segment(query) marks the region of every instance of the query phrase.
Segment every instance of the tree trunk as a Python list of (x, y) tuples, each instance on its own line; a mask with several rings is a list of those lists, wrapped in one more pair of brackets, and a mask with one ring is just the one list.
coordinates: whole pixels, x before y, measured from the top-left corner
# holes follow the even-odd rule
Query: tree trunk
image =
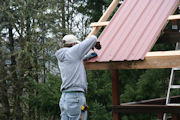
[(63, 36), (66, 35), (66, 24), (65, 11), (65, 0), (62, 0), (62, 9), (61, 7), (62, 15), (62, 28)]
[(2, 105), (2, 109), (3, 107), (2, 111), (3, 115), (1, 119), (0, 117), (0, 119), (9, 120), (10, 116), (10, 108), (8, 94), (7, 90), (8, 88), (7, 84), (6, 80), (7, 82), (6, 76), (7, 78), (7, 70), (5, 69), (6, 65), (5, 64), (6, 58), (4, 54), (5, 51), (3, 49), (1, 50), (2, 45), (1, 44), (0, 42), (0, 55), (1, 57), (0, 62), (1, 60), (0, 69), (1, 67), (0, 72), (0, 102)]
[(21, 82), (18, 78), (17, 76), (16, 69), (17, 65), (16, 63), (16, 59), (15, 55), (13, 55), (15, 51), (15, 44), (14, 42), (12, 28), (10, 24), (9, 27), (9, 37), (10, 45), (11, 61), (11, 68), (12, 78), (14, 85), (14, 111), (15, 119), (18, 120), (23, 120), (22, 109), (20, 103), (21, 103), (20, 101), (20, 97), (22, 94), (21, 85), (20, 87)]
[[(10, 118), (10, 108), (8, 96), (7, 89), (6, 81), (4, 80), (3, 79), (1, 83), (0, 81), (0, 96), (1, 94), (0, 98), (1, 100), (0, 101), (2, 104), (3, 111), (3, 115), (2, 119), (7, 120), (11, 119)], [(3, 68), (4, 67), (1, 67), (1, 71)], [(2, 76), (2, 74), (4, 74), (3, 72), (0, 76)], [(2, 78), (6, 77), (4, 76), (5, 77), (0, 77)]]

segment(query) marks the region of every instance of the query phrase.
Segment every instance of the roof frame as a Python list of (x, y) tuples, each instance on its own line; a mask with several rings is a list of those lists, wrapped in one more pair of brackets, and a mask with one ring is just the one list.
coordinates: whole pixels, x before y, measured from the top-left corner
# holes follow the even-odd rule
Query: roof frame
[(132, 61), (121, 61), (113, 62), (115, 61), (107, 62), (85, 62), (85, 68), (88, 70), (100, 70), (117, 69), (144, 69), (161, 68), (171, 68), (180, 66), (180, 52), (179, 50), (177, 51), (170, 51), (152, 52), (148, 52), (144, 60)]
[[(85, 68), (88, 70), (98, 70), (117, 69), (144, 69), (165, 68), (180, 67), (180, 51), (161, 51), (159, 52), (148, 52), (144, 60), (132, 61), (122, 61), (113, 62), (115, 61), (105, 62), (85, 62)], [(87, 37), (94, 34), (95, 35), (97, 34), (102, 27), (103, 26), (108, 24), (110, 22), (106, 21), (115, 9), (119, 3), (120, 0), (113, 0), (112, 2), (101, 18), (99, 20), (97, 23), (93, 23), (90, 25), (94, 27)], [(180, 19), (180, 15), (170, 15), (168, 19), (169, 20), (175, 20)], [(167, 38), (167, 36), (166, 36), (164, 37), (163, 37), (160, 39)]]
[[(120, 105), (120, 98), (119, 89), (120, 89), (118, 77), (118, 69), (144, 69), (161, 68), (165, 68), (180, 67), (180, 51), (163, 51), (159, 52), (148, 52), (145, 57), (144, 60), (132, 61), (124, 61), (120, 62), (120, 61), (115, 62), (111, 61), (105, 62), (84, 62), (86, 70), (105, 70), (109, 69), (111, 71), (112, 89), (113, 112), (113, 116), (114, 120), (119, 120), (120, 117), (119, 112), (120, 112), (124, 113), (126, 109), (128, 108), (128, 112), (132, 109), (139, 110), (139, 112), (142, 112), (142, 107), (145, 107), (146, 111), (148, 109), (151, 109), (151, 111), (159, 112), (161, 116), (162, 112), (170, 112), (176, 110), (177, 110), (177, 107), (176, 106), (172, 106), (170, 110), (169, 107), (164, 105), (159, 105), (161, 106), (156, 105), (152, 106), (153, 105), (148, 106), (147, 104), (146, 106), (138, 105), (134, 106), (130, 105), (131, 106), (123, 105), (125, 106)], [(98, 22), (98, 23), (102, 24), (98, 26), (93, 26), (93, 28), (89, 35), (86, 37), (88, 37), (91, 35), (96, 35), (102, 27), (103, 26), (107, 24), (108, 24), (107, 20), (110, 15), (114, 10), (119, 3), (119, 0), (113, 0), (112, 2), (106, 11), (103, 15)], [(180, 16), (172, 17), (168, 20), (173, 20), (179, 18)], [(178, 111), (180, 110), (180, 107), (178, 107)], [(155, 110), (159, 109), (158, 110), (158, 111)], [(149, 110), (147, 111), (148, 113), (149, 111)]]

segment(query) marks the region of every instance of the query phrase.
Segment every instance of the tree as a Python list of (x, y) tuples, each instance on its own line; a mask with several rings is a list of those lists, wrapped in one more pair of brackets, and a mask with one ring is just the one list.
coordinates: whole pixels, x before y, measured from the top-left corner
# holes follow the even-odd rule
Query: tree
[[(0, 29), (0, 74), (0, 119), (35, 120), (54, 119), (59, 119), (60, 113), (58, 102), (61, 94), (59, 90), (61, 81), (56, 59), (54, 55), (55, 51), (60, 47), (62, 37), (66, 34), (72, 33), (76, 35), (81, 39), (85, 38), (90, 30), (89, 26), (90, 22), (97, 22), (105, 10), (111, 2), (111, 0), (77, 0), (40, 0), (42, 1), (34, 0), (4, 0), (6, 1), (0, 0), (0, 22), (1, 20)], [(119, 70), (121, 94), (121, 102), (139, 101), (139, 100), (165, 96), (167, 86), (169, 77), (169, 69), (165, 70)], [(111, 89), (112, 91), (111, 81), (109, 71), (87, 71), (88, 84), (87, 104), (90, 106), (88, 120), (98, 120), (103, 119), (108, 120), (112, 119), (112, 114), (111, 110), (112, 98)], [(123, 119), (142, 119), (148, 116), (141, 115), (143, 116), (124, 116)], [(172, 46), (158, 45), (152, 49), (159, 49), (164, 50), (172, 48)], [(152, 86), (152, 82), (156, 84), (156, 87)], [(149, 115), (153, 118), (155, 116)]]
[[(58, 31), (57, 21), (59, 17), (58, 13), (55, 12), (58, 10), (53, 7), (57, 1), (39, 1), (35, 0), (29, 1), (16, 1), (9, 0), (5, 1), (1, 1), (1, 5), (0, 18), (2, 22), (0, 28), (1, 32), (0, 36), (1, 42), (0, 46), (1, 50), (4, 48), (7, 50), (6, 55), (4, 51), (3, 52), (4, 57), (2, 61), (3, 68), (1, 72), (2, 73), (1, 82), (2, 90), (1, 95), (2, 98), (1, 103), (4, 109), (4, 118), (10, 119), (11, 118), (20, 120), (27, 116), (27, 111), (33, 113), (28, 117), (37, 118), (36, 109), (31, 109), (31, 106), (27, 105), (26, 102), (22, 101), (21, 97), (24, 96), (28, 97), (30, 93), (38, 94), (36, 90), (32, 90), (30, 84), (30, 80), (34, 80), (38, 82), (46, 81), (47, 71), (51, 70), (46, 66), (48, 65), (47, 61), (51, 63), (50, 61), (54, 60), (54, 57), (52, 60), (52, 52), (54, 52), (57, 47), (51, 47), (51, 45), (57, 46), (53, 40), (53, 37), (49, 37), (50, 34), (56, 34), (61, 31)], [(10, 60), (9, 65), (5, 65), (7, 60)], [(5, 69), (8, 72), (4, 72)], [(10, 109), (13, 111), (10, 113)]]

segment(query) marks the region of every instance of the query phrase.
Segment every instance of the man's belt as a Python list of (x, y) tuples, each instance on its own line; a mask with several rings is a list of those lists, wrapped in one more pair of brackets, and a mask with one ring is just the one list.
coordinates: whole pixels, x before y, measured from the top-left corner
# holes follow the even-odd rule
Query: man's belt
[(63, 93), (85, 93), (82, 91), (63, 91)]

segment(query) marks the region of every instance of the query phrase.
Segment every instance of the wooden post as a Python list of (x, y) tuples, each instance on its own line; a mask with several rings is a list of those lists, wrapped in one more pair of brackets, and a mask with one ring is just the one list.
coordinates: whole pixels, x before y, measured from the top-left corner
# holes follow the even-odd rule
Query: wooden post
[(163, 118), (163, 113), (159, 113), (158, 116), (158, 120), (162, 120)]
[[(115, 105), (120, 105), (120, 91), (119, 87), (118, 74), (118, 70), (111, 70), (111, 74), (112, 86), (112, 104)], [(113, 119), (116, 120), (120, 120), (120, 116), (119, 113), (113, 113)]]
[[(178, 32), (179, 28), (178, 29), (179, 25), (178, 27), (178, 21), (179, 20), (176, 19), (172, 20), (172, 31)], [(178, 12), (178, 8), (175, 12), (176, 15)]]
[(178, 114), (172, 114), (172, 120), (180, 120), (180, 115)]

